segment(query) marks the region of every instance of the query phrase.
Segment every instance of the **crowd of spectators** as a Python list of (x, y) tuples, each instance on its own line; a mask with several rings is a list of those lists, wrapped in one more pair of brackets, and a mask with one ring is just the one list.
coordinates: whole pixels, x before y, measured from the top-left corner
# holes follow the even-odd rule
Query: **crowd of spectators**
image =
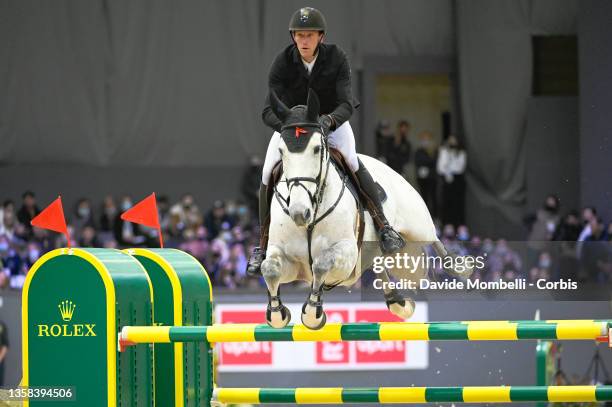
[[(439, 144), (431, 131), (425, 130), (419, 132), (415, 139), (411, 140), (412, 124), (406, 120), (398, 121), (395, 132), (388, 121), (382, 120), (377, 128), (376, 135), (377, 156), (395, 171), (411, 181), (418, 190), (433, 217), (440, 219), (443, 224), (451, 224), (457, 227), (465, 222), (465, 173), (467, 165), (467, 158), (465, 150), (456, 136), (449, 134), (444, 138), (443, 143)], [(412, 142), (416, 143), (417, 147), (413, 153)]]
[[(445, 222), (438, 217), (436, 222), (440, 239), (451, 252), (461, 255), (485, 256), (485, 268), (475, 270), (473, 277), (486, 281), (525, 279), (531, 282), (540, 279), (572, 279), (577, 281), (612, 282), (612, 222), (606, 225), (593, 207), (583, 208), (579, 214), (576, 210), (568, 210), (562, 217), (558, 198), (552, 195), (546, 198), (541, 208), (524, 219), (528, 234), (523, 242), (509, 242), (504, 239), (497, 240), (472, 234), (464, 223)], [(241, 287), (264, 287), (263, 279), (250, 277), (245, 274), (248, 255), (258, 242), (257, 205), (246, 191), (258, 183), (245, 181), (243, 187), (244, 200), (215, 201), (210, 208), (202, 210), (191, 194), (186, 194), (173, 204), (165, 195), (157, 199), (161, 228), (166, 246), (188, 251), (203, 264), (215, 285), (233, 289)], [(41, 211), (33, 192), (26, 191), (18, 204), (6, 199), (0, 208), (0, 288), (21, 288), (30, 267), (43, 254), (55, 248), (67, 246), (65, 235), (30, 226), (30, 221)], [(157, 230), (124, 221), (119, 216), (135, 203), (129, 195), (118, 198), (109, 195), (97, 204), (86, 198), (79, 199), (71, 210), (66, 211), (69, 233), (74, 246), (115, 248), (138, 247), (156, 247), (160, 244)], [(260, 162), (254, 159), (248, 172), (254, 179), (259, 176), (256, 168)], [(424, 143), (418, 148), (428, 148)], [(406, 123), (400, 123), (400, 127), (406, 127)], [(402, 135), (398, 142), (405, 141)]]
[[(185, 194), (179, 201), (171, 204), (166, 196), (158, 197), (159, 218), (166, 247), (177, 248), (189, 252), (203, 264), (215, 285), (233, 288), (261, 284), (260, 279), (250, 279), (245, 274), (247, 256), (254, 244), (258, 225), (253, 224), (252, 212), (246, 204), (229, 201), (215, 201), (210, 209), (202, 211), (191, 194)], [(22, 202), (18, 205), (10, 200), (5, 200), (0, 210), (0, 288), (21, 288), (28, 270), (41, 255), (57, 247), (65, 247), (67, 243), (64, 235), (30, 226), (30, 221), (41, 211), (33, 193), (28, 191), (22, 195)], [(158, 247), (159, 243), (157, 230), (124, 221), (119, 216), (133, 205), (132, 197), (124, 196), (117, 201), (113, 196), (106, 196), (98, 206), (85, 198), (79, 199), (72, 211), (66, 211), (68, 231), (74, 246), (115, 248), (138, 247)]]
[[(467, 225), (440, 224), (439, 233), (441, 240), (451, 252), (462, 255), (485, 256), (485, 268), (475, 270), (473, 277), (484, 281), (511, 280), (523, 278), (530, 282), (540, 279), (572, 279), (578, 281), (612, 282), (612, 223), (605, 225), (598, 216), (595, 208), (583, 208), (581, 213), (571, 210), (562, 218), (559, 214), (559, 200), (550, 195), (538, 211), (524, 220), (530, 231), (525, 242), (509, 242), (503, 239), (496, 240), (471, 234)], [(187, 194), (172, 205), (165, 196), (157, 198), (161, 227), (167, 247), (173, 247), (189, 252), (203, 264), (215, 285), (231, 288), (264, 286), (262, 279), (248, 277), (245, 273), (248, 254), (257, 242), (258, 228), (253, 211), (246, 204), (233, 201), (215, 201), (210, 209), (202, 211), (192, 195)], [(63, 235), (30, 226), (31, 219), (39, 213), (40, 209), (32, 192), (25, 192), (18, 206), (10, 200), (4, 201), (0, 213), (0, 287), (20, 288), (30, 267), (44, 253), (67, 243)], [(131, 207), (134, 201), (128, 196), (124, 196), (116, 203), (115, 197), (107, 196), (97, 208), (89, 199), (81, 198), (67, 216), (70, 234), (75, 246), (116, 248), (133, 247), (156, 247), (158, 243), (158, 231), (120, 220), (120, 214)]]

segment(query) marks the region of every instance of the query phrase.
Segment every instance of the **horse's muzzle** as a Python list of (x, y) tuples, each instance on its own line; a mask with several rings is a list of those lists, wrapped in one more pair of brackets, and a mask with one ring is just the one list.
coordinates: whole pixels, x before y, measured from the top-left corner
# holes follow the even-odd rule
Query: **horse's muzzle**
[(311, 209), (306, 207), (302, 205), (295, 205), (294, 207), (290, 207), (289, 210), (290, 215), (296, 225), (300, 227), (305, 226), (309, 224), (311, 220), (312, 213)]

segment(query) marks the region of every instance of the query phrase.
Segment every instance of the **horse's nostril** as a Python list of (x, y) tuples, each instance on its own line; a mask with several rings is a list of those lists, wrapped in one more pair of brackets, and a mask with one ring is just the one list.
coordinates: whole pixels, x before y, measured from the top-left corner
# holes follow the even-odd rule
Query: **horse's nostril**
[(307, 208), (304, 212), (304, 218), (305, 220), (309, 219), (311, 214), (311, 210)]

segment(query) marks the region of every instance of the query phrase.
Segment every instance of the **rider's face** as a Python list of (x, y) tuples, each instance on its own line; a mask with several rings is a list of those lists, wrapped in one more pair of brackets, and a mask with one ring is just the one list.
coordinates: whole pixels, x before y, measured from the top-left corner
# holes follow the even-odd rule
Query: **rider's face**
[(295, 31), (293, 34), (294, 41), (295, 41), (301, 56), (306, 62), (311, 62), (314, 57), (314, 54), (318, 44), (323, 36), (323, 34), (318, 31)]

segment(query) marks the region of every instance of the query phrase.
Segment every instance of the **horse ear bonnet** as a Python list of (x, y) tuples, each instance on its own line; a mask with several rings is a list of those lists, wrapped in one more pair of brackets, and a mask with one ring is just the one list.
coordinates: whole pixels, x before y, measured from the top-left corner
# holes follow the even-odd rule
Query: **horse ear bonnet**
[(307, 106), (301, 105), (293, 107), (286, 118), (285, 118), (281, 136), (290, 152), (300, 152), (304, 151), (314, 133), (322, 131), (318, 122), (319, 111), (320, 107), (319, 100), (315, 92), (311, 88), (308, 95)]

